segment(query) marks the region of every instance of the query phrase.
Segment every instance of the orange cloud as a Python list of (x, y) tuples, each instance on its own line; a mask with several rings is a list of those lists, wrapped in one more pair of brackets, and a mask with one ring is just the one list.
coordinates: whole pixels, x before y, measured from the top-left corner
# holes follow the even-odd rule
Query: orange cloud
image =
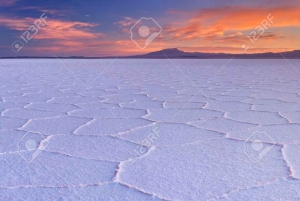
[[(300, 27), (300, 8), (276, 8), (272, 9), (260, 8), (236, 8), (227, 7), (223, 8), (209, 9), (200, 10), (195, 12), (196, 16), (181, 24), (184, 26), (176, 27), (170, 26), (166, 27), (168, 32), (172, 38), (178, 38), (191, 39), (199, 37), (213, 37), (224, 36), (226, 31), (239, 32), (249, 30), (253, 30), (262, 23), (263, 20), (268, 20), (270, 27), (282, 27), (293, 26)], [(185, 15), (185, 12), (177, 12), (181, 15)], [(268, 18), (272, 20), (270, 22)]]
[(47, 20), (47, 25), (43, 27), (41, 33), (36, 35), (35, 39), (47, 39), (64, 40), (68, 40), (89, 39), (95, 39), (104, 35), (103, 33), (99, 33), (91, 31), (91, 28), (98, 26), (98, 24), (85, 23), (79, 22), (60, 21), (58, 20)]
[[(38, 33), (34, 37), (34, 39), (41, 40), (41, 39), (58, 40), (67, 40), (71, 41), (73, 40), (96, 39), (104, 36), (104, 33), (94, 32), (91, 29), (99, 25), (97, 24), (78, 22), (64, 21), (48, 19), (47, 17), (46, 21), (46, 25), (42, 26)], [(24, 31), (28, 30), (29, 26), (33, 25), (36, 19), (32, 18), (18, 19), (12, 18), (0, 17), (0, 25), (8, 27), (13, 30)]]
[(13, 30), (24, 30), (28, 28), (34, 21), (36, 19), (30, 18), (19, 19), (15, 18), (8, 18), (4, 16), (0, 16), (0, 26), (5, 26)]
[(296, 7), (292, 8), (288, 7), (274, 8), (273, 9), (267, 8), (243, 8), (239, 7), (237, 8), (233, 8), (225, 7), (227, 8), (213, 9), (209, 10), (205, 10), (200, 13), (192, 20), (194, 21), (205, 20), (209, 21), (215, 18), (214, 16), (221, 16), (213, 23), (213, 27), (219, 25), (220, 27), (225, 28), (232, 30), (243, 30), (252, 29), (259, 25), (263, 20), (267, 19), (269, 14), (275, 17), (271, 20), (275, 23), (271, 25), (276, 27), (293, 26), (300, 26), (300, 22), (299, 18), (300, 14), (300, 9)]
[[(299, 47), (299, 38), (297, 33), (295, 30), (299, 31), (300, 25), (300, 7), (260, 8), (232, 7), (222, 7), (224, 8), (204, 9), (191, 12), (170, 10), (167, 13), (173, 17), (177, 15), (187, 19), (171, 23), (164, 27), (164, 32), (163, 37), (167, 40), (171, 41), (175, 44), (180, 43), (177, 47), (188, 46), (193, 47), (197, 46), (206, 47), (221, 47), (219, 48), (213, 48), (214, 50), (218, 49), (233, 52), (234, 48), (236, 49), (241, 40), (245, 40), (250, 32), (256, 30), (257, 34), (263, 31), (258, 32), (258, 26), (265, 27), (264, 32), (260, 37), (253, 50), (265, 45), (271, 47), (267, 50), (274, 48), (274, 51), (280, 49), (287, 49), (285, 45), (290, 37), (294, 36), (294, 45), (290, 46), (290, 49), (297, 49), (297, 45), (295, 45), (295, 39), (297, 39)], [(259, 48), (263, 51), (266, 51), (266, 48)], [(278, 29), (284, 32), (278, 33)], [(293, 30), (289, 29), (293, 26)], [(271, 40), (273, 44), (269, 44)], [(211, 50), (211, 48), (206, 49)]]

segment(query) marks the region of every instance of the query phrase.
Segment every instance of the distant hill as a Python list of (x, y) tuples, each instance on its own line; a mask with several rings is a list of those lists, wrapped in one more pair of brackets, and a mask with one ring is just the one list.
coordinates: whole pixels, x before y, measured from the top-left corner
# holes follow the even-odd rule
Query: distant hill
[(244, 54), (236, 54), (216, 53), (212, 53), (190, 52), (185, 52), (180, 50), (176, 48), (171, 48), (173, 49), (165, 49), (158, 51), (142, 55), (131, 56), (125, 57), (128, 58), (166, 58), (166, 56), (170, 58), (186, 58), (207, 59), (222, 59), (235, 57), (233, 58), (238, 59), (236, 58), (244, 59), (283, 59), (283, 56), (290, 59), (300, 59), (300, 50), (290, 51), (291, 52), (273, 53), (266, 53)]

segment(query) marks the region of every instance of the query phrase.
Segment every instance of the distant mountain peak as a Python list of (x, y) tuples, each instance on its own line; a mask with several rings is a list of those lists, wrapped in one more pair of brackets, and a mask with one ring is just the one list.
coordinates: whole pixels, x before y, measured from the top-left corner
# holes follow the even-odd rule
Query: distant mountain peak
[(166, 48), (168, 49), (164, 49), (157, 51), (146, 54), (148, 56), (159, 56), (163, 55), (175, 57), (180, 56), (182, 56), (187, 53), (180, 50), (177, 48)]
[(157, 51), (153, 52), (142, 55), (130, 56), (126, 58), (165, 58), (188, 58), (209, 59), (219, 59), (217, 58), (224, 59), (229, 59), (233, 58), (240, 59), (284, 59), (283, 55), (288, 58), (295, 58), (299, 59), (300, 57), (300, 50), (288, 51), (288, 52), (274, 53), (271, 52), (265, 53), (241, 54), (221, 53), (215, 53), (193, 52), (186, 52), (182, 51), (177, 48), (166, 48), (168, 49), (164, 49)]
[(184, 52), (182, 51), (177, 48), (167, 48), (160, 51), (171, 51)]

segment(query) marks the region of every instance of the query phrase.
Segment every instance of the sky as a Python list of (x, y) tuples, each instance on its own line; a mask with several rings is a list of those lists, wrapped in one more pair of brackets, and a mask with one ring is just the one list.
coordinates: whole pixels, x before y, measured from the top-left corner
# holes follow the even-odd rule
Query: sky
[(300, 0), (254, 0), (250, 1), (236, 0), (148, 0), (139, 1), (127, 0), (91, 0), (87, 1), (77, 0), (0, 0), (0, 57), (11, 56), (86, 56), (91, 57), (137, 55), (169, 48), (177, 48), (183, 51), (194, 52), (233, 53), (245, 54), (267, 52), (282, 52), (300, 49)]

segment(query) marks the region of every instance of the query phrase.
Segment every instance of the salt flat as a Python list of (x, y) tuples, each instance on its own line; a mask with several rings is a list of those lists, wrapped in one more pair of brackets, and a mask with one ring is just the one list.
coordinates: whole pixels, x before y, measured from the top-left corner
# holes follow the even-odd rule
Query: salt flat
[(0, 126), (0, 200), (41, 200), (45, 201), (82, 200), (209, 200), (300, 200), (300, 87), (299, 83), (300, 71), (300, 60), (176, 60), (101, 59), (101, 60), (41, 59), (0, 60), (0, 97), (1, 113)]

